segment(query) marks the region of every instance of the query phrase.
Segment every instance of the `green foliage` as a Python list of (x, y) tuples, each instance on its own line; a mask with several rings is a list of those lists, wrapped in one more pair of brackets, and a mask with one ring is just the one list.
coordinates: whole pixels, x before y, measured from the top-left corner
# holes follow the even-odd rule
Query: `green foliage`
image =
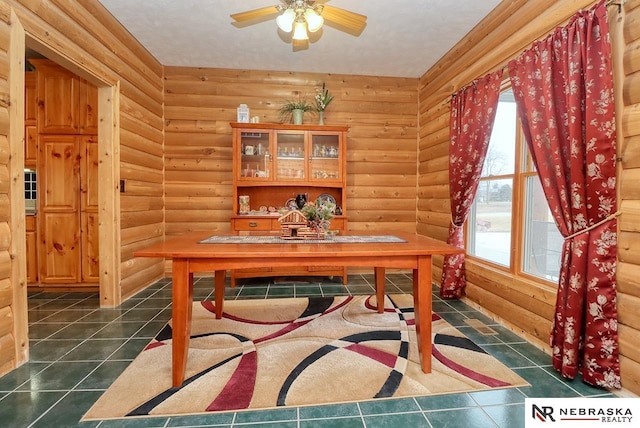
[(303, 112), (312, 111), (316, 108), (305, 99), (307, 98), (300, 97), (296, 100), (288, 100), (282, 105), (278, 111), (279, 116), (280, 120), (284, 123), (291, 122), (292, 112), (295, 110), (302, 110)]
[(327, 230), (330, 225), (330, 221), (333, 217), (333, 209), (336, 207), (330, 203), (326, 203), (321, 205), (317, 205), (313, 202), (309, 202), (300, 210), (305, 216), (308, 220), (309, 224), (318, 229), (322, 229)]

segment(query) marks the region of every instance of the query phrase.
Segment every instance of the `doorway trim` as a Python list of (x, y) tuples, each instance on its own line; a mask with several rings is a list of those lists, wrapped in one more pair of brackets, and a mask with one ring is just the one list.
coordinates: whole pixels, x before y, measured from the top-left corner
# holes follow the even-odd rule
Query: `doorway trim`
[[(99, 184), (98, 199), (99, 245), (99, 295), (100, 307), (114, 307), (121, 304), (122, 299), (120, 287), (121, 271), (120, 195), (120, 125), (119, 121), (120, 101), (120, 81), (107, 82), (96, 74), (84, 68), (62, 52), (55, 49), (23, 29), (22, 53), (28, 46), (51, 60), (95, 85), (98, 89), (98, 180)], [(22, 141), (11, 143), (23, 146), (18, 150), (25, 151)], [(22, 97), (24, 105), (24, 90)], [(24, 235), (24, 227), (21, 234)]]
[(9, 70), (9, 83), (8, 106), (9, 118), (8, 141), (10, 157), (8, 164), (11, 184), (9, 191), (10, 219), (9, 223), (11, 240), (10, 249), (12, 259), (10, 278), (12, 290), (12, 306), (15, 365), (16, 368), (29, 360), (28, 311), (26, 272), (26, 257), (19, 257), (26, 254), (26, 228), (24, 186), (24, 125), (25, 85), (24, 68), (25, 32), (13, 9), (10, 13)]
[(100, 187), (98, 194), (99, 248), (99, 271), (100, 307), (114, 307), (120, 305), (122, 301), (122, 295), (120, 286), (121, 270), (120, 181), (120, 125), (119, 121), (120, 101), (120, 85), (118, 81), (112, 86), (98, 86), (98, 144), (99, 150), (98, 163), (98, 172)]

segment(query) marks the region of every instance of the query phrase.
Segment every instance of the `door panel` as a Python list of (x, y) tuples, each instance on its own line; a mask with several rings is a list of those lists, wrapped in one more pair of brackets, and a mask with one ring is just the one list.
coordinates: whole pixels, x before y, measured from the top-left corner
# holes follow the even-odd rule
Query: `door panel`
[(99, 256), (98, 223), (98, 212), (81, 212), (82, 228), (82, 242), (81, 257), (82, 263), (81, 276), (82, 282), (86, 282), (99, 283)]
[(58, 136), (40, 135), (38, 160), (39, 180), (39, 214), (40, 224), (38, 261), (39, 260), (40, 283), (78, 283), (80, 278), (80, 250), (79, 177), (78, 140), (75, 136), (62, 135)]
[(38, 72), (37, 84), (38, 98), (38, 121), (39, 133), (74, 133), (78, 132), (79, 79), (62, 67), (47, 61), (32, 60)]
[(80, 247), (79, 226), (76, 212), (62, 213), (40, 213), (41, 218), (40, 262), (40, 280), (44, 283), (78, 283), (80, 275), (79, 256)]
[(78, 180), (78, 158), (77, 137), (66, 135), (55, 136), (41, 135), (39, 145), (39, 165), (40, 197), (41, 210), (44, 212), (59, 211), (63, 212), (78, 209)]
[(98, 122), (97, 114), (98, 112), (98, 92), (97, 87), (89, 83), (83, 79), (79, 79), (79, 108), (78, 129), (81, 134), (97, 134)]
[(82, 267), (81, 272), (82, 281), (95, 283), (99, 282), (99, 249), (98, 218), (98, 145), (96, 136), (80, 138), (80, 151), (82, 158), (80, 171), (81, 201), (81, 239), (82, 243), (81, 250), (81, 263)]
[(98, 150), (97, 135), (90, 137), (81, 137), (80, 144), (81, 147), (80, 152), (82, 157), (81, 172), (81, 209), (86, 210), (91, 209), (97, 212), (98, 204)]

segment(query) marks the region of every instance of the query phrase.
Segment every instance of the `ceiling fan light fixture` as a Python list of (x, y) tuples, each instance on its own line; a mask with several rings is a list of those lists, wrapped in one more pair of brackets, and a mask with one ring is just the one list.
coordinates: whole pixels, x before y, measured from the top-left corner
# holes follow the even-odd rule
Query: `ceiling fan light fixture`
[[(366, 26), (366, 16), (337, 7), (325, 5), (327, 0), (281, 0), (279, 5), (263, 7), (239, 13), (232, 14), (231, 18), (238, 23), (245, 23), (250, 26), (252, 21), (256, 21), (261, 18), (277, 14), (275, 19), (279, 32), (287, 33), (291, 36), (295, 46), (308, 46), (309, 34), (318, 32), (323, 26), (325, 21), (337, 25), (337, 29), (359, 37)], [(289, 38), (279, 34), (283, 41)], [(315, 41), (320, 36), (314, 36)]]
[(312, 33), (317, 31), (323, 26), (324, 20), (314, 9), (309, 7), (305, 11), (305, 19), (307, 23), (308, 29)]
[(283, 31), (288, 33), (292, 31), (294, 22), (296, 15), (295, 11), (292, 9), (286, 9), (283, 13), (276, 18), (276, 22), (278, 27)]
[(294, 32), (292, 38), (293, 40), (297, 40), (301, 41), (308, 40), (308, 36), (307, 32), (306, 23), (303, 21), (296, 21), (294, 25)]

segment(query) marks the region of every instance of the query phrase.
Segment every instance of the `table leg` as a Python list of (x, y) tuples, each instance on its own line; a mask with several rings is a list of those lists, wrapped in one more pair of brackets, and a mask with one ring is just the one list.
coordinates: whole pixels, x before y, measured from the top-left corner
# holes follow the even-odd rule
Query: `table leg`
[(225, 282), (226, 270), (216, 270), (215, 273), (214, 298), (215, 300), (215, 313), (216, 319), (222, 319), (223, 306), (225, 291)]
[(431, 373), (432, 319), (432, 300), (431, 291), (432, 287), (431, 282), (432, 271), (431, 256), (418, 256), (417, 264), (417, 268), (413, 270), (413, 285), (414, 311), (417, 339), (422, 371), (425, 373)]
[(175, 387), (181, 386), (184, 380), (189, 343), (191, 324), (193, 292), (193, 274), (189, 273), (189, 264), (188, 259), (173, 259), (172, 272), (172, 385)]
[(378, 313), (384, 313), (385, 289), (385, 282), (386, 278), (385, 273), (385, 267), (375, 267), (374, 270), (376, 289), (377, 305)]

